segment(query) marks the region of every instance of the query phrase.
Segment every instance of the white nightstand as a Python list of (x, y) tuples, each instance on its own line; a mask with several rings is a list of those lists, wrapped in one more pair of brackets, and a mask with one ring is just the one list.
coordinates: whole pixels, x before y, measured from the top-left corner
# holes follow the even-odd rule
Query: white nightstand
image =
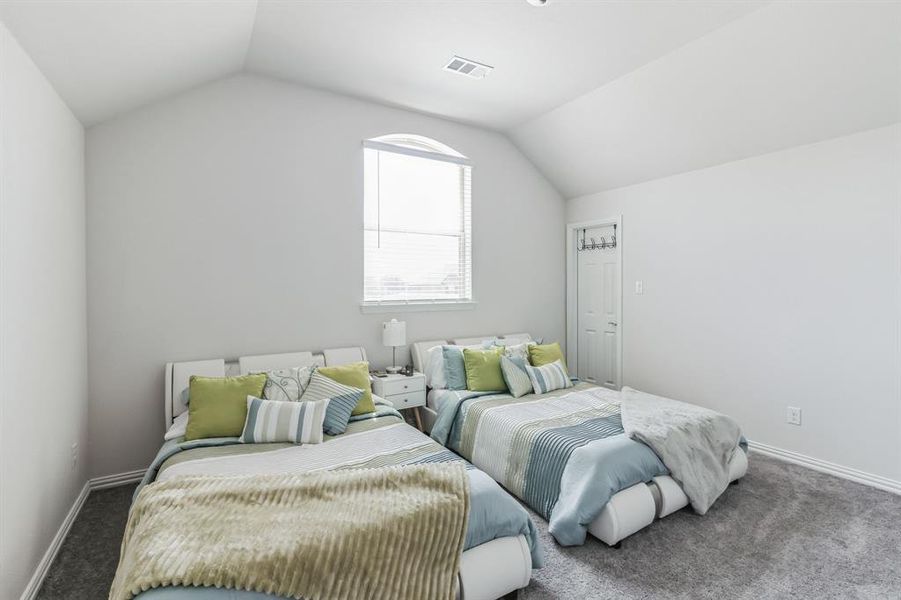
[(421, 417), (419, 407), (426, 405), (426, 389), (425, 376), (421, 373), (415, 372), (411, 377), (399, 374), (390, 374), (385, 377), (371, 377), (373, 393), (391, 402), (397, 410), (413, 409), (418, 428), (422, 431)]

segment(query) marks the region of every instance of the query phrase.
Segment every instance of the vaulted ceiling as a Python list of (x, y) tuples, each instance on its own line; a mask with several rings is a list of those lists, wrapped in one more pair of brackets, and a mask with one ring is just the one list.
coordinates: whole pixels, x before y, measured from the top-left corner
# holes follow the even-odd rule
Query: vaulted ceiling
[[(521, 0), (379, 1), (189, 0), (40, 0), (0, 2), (0, 17), (83, 123), (90, 125), (215, 79), (245, 70), (506, 132), (566, 197), (616, 187), (900, 120), (901, 2), (775, 3), (754, 1), (602, 1), (552, 0), (542, 8)], [(496, 67), (486, 79), (475, 80), (441, 70), (454, 53)]]

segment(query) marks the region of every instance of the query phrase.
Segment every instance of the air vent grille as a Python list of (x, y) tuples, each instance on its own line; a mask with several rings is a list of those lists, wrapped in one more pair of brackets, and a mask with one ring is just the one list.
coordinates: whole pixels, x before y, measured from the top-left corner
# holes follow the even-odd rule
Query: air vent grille
[(445, 70), (477, 79), (481, 79), (488, 75), (493, 69), (493, 67), (455, 55), (444, 67)]

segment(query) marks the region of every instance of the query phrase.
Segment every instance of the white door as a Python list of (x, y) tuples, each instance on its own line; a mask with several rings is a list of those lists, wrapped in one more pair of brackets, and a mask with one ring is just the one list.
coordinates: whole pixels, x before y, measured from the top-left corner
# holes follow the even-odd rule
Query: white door
[[(583, 380), (614, 389), (620, 389), (618, 357), (618, 343), (620, 316), (620, 300), (619, 245), (615, 248), (599, 249), (587, 249), (578, 251), (577, 270), (577, 345), (577, 375)], [(609, 243), (612, 239), (613, 225), (588, 228), (585, 233), (586, 246), (591, 247), (593, 237), (599, 246), (603, 236)], [(583, 232), (579, 229), (576, 242), (580, 245)]]

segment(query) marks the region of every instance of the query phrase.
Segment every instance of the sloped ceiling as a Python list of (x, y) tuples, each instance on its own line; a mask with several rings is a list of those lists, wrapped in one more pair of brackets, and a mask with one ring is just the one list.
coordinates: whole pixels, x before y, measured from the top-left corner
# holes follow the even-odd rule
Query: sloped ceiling
[(40, 0), (40, 1), (0, 1), (0, 17), (77, 117), (88, 126), (115, 115), (209, 81), (240, 71), (243, 67), (253, 27), (256, 3), (225, 0), (204, 1), (154, 2)]
[[(80, 119), (88, 126), (217, 78), (248, 71), (504, 131), (567, 198), (899, 121), (901, 4), (895, 2), (623, 1), (552, 0), (538, 9), (521, 0), (451, 0), (427, 2), (232, 0), (134, 0), (5, 0), (0, 3), (0, 17)], [(472, 80), (440, 69), (454, 53), (497, 67), (485, 80)]]
[[(618, 77), (761, 6), (761, 1), (641, 2), (592, 2), (556, 0), (538, 9), (521, 0), (407, 2), (243, 0), (210, 1), (104, 0), (7, 0), (0, 3), (0, 16), (80, 119), (88, 125), (206, 81), (245, 70), (501, 130), (534, 117)], [(487, 79), (477, 81), (441, 70), (454, 53), (497, 67)]]
[(731, 23), (623, 77), (513, 129), (510, 136), (555, 185), (566, 199), (814, 142), (901, 121), (901, 3), (895, 2), (776, 3)]

